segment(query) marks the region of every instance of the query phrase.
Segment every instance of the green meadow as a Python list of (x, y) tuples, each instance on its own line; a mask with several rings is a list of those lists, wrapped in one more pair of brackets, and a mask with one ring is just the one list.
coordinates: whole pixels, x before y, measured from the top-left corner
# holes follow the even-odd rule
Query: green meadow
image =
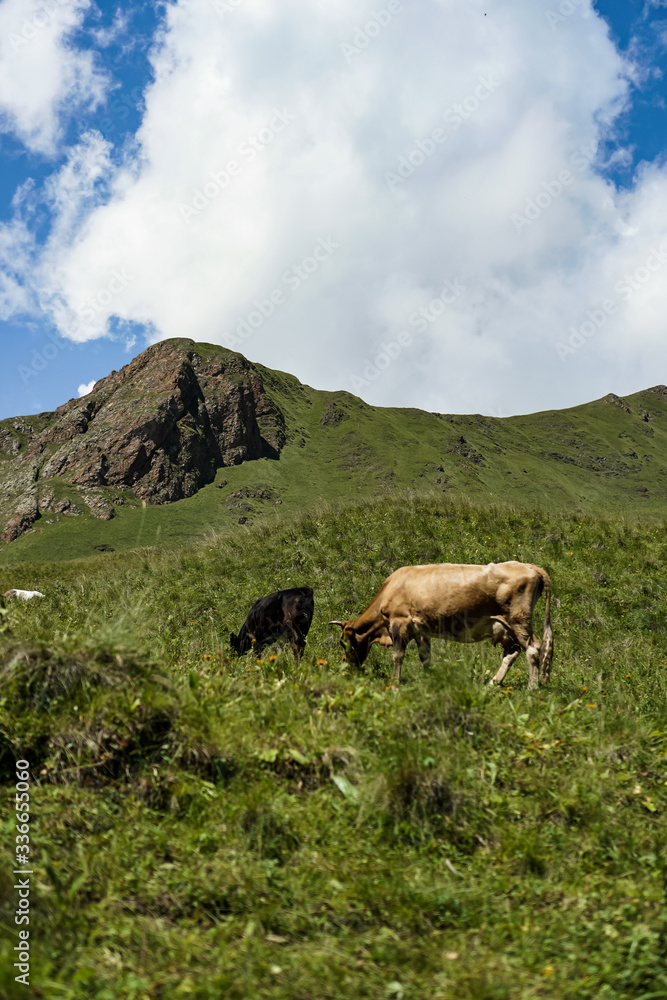
[[(530, 511), (466, 501), (438, 492), (316, 508), (206, 532), (196, 544), (170, 550), (151, 547), (62, 562), (24, 562), (0, 568), (0, 586), (41, 589), (43, 601), (7, 602), (0, 619), (0, 760), (4, 790), (0, 994), (10, 1000), (30, 995), (69, 1000), (220, 1000), (334, 1000), (360, 998), (489, 1000), (667, 998), (667, 646), (664, 629), (666, 536), (664, 519)], [(510, 558), (545, 567), (552, 580), (555, 653), (550, 687), (528, 694), (526, 657), (519, 657), (502, 689), (487, 686), (502, 654), (490, 646), (434, 642), (434, 666), (426, 673), (410, 647), (399, 693), (390, 690), (391, 654), (376, 647), (360, 673), (345, 665), (332, 619), (358, 616), (391, 570), (411, 563), (500, 561)], [(235, 660), (227, 642), (255, 599), (275, 589), (306, 584), (315, 590), (315, 616), (301, 665), (281, 646)], [(15, 760), (30, 761), (32, 862), (30, 926), (31, 992), (13, 980), (16, 893), (13, 879)], [(536, 611), (536, 631), (541, 635), (544, 600)]]

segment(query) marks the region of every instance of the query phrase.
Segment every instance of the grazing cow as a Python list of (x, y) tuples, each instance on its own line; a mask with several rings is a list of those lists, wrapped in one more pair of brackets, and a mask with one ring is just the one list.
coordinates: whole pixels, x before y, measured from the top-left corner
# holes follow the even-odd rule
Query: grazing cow
[(2, 595), (6, 598), (10, 598), (25, 600), (29, 600), (36, 597), (44, 597), (45, 595), (38, 591), (33, 591), (17, 589), (10, 589)]
[(314, 610), (313, 590), (309, 587), (302, 587), (275, 592), (258, 600), (254, 603), (237, 637), (233, 632), (230, 636), (231, 646), (238, 655), (242, 655), (250, 650), (254, 640), (254, 649), (257, 653), (284, 634), (289, 640), (297, 663), (305, 647), (306, 637), (310, 627)]
[[(330, 622), (342, 628), (341, 640), (349, 665), (360, 666), (364, 661), (373, 642), (393, 648), (395, 687), (400, 684), (401, 665), (408, 643), (414, 638), (423, 666), (428, 667), (430, 659), (430, 641), (432, 637), (449, 638), (459, 642), (474, 642), (489, 638), (494, 645), (500, 643), (504, 653), (501, 665), (490, 683), (500, 684), (523, 648), (529, 663), (529, 689), (536, 689), (539, 680), (548, 683), (553, 655), (553, 634), (550, 621), (550, 582), (547, 573), (537, 566), (511, 561), (486, 565), (446, 564), (408, 566), (400, 568), (385, 580), (378, 594), (357, 620)], [(541, 644), (532, 631), (532, 616), (536, 602), (544, 589), (546, 598), (544, 629)]]

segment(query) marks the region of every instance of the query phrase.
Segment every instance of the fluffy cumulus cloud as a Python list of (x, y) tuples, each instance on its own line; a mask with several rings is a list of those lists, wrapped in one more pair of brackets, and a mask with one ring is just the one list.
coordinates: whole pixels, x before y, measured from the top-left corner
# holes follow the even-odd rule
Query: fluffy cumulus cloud
[(93, 107), (103, 99), (106, 82), (105, 77), (96, 67), (92, 53), (73, 49), (71, 40), (90, 5), (90, 0), (4, 0), (0, 6), (0, 129), (14, 133), (31, 151), (51, 155), (56, 152), (65, 110), (68, 116), (79, 107)]
[(79, 398), (83, 397), (91, 393), (97, 380), (93, 379), (93, 380), (86, 384), (79, 385), (78, 390), (78, 394)]
[[(255, 360), (286, 370), (319, 387), (351, 389), (374, 403), (505, 414), (568, 403), (654, 383), (667, 349), (660, 325), (667, 303), (667, 175), (661, 166), (645, 167), (630, 192), (620, 193), (599, 174), (599, 148), (628, 99), (628, 80), (637, 69), (623, 62), (589, 0), (515, 0), (489, 8), (479, 0), (379, 0), (375, 4), (302, 0), (181, 0), (170, 5), (152, 56), (154, 74), (132, 157), (113, 167), (109, 147), (96, 135), (85, 136), (44, 191), (54, 217), (48, 242), (32, 249), (31, 266), (0, 290), (4, 311), (23, 308), (28, 294), (50, 313), (61, 332), (80, 342), (142, 323), (150, 340), (181, 336), (233, 346)], [(24, 135), (48, 137), (48, 127), (25, 112)]]

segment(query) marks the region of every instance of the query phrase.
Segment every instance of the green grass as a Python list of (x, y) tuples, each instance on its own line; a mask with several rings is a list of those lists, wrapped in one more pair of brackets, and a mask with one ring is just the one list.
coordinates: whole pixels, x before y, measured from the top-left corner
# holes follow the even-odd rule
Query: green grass
[[(147, 549), (64, 563), (27, 564), (0, 571), (0, 587), (37, 587), (46, 599), (7, 606), (0, 671), (0, 766), (8, 803), (16, 757), (31, 760), (34, 863), (31, 917), (32, 981), (46, 996), (74, 1000), (165, 1000), (176, 997), (299, 1000), (351, 998), (606, 998), (667, 997), (665, 818), (667, 807), (667, 648), (664, 635), (666, 525), (468, 505), (433, 496), (369, 501), (236, 528), (172, 552)], [(434, 666), (426, 673), (410, 648), (399, 693), (390, 690), (391, 654), (376, 647), (361, 674), (342, 662), (336, 631), (327, 621), (359, 614), (389, 572), (403, 564), (437, 561), (484, 562), (513, 558), (538, 563), (552, 576), (556, 649), (551, 687), (528, 694), (526, 658), (518, 659), (503, 690), (486, 686), (501, 657), (492, 647), (434, 643)], [(241, 624), (253, 599), (274, 589), (308, 583), (316, 590), (315, 616), (301, 666), (279, 647), (261, 657), (230, 658), (227, 636)], [(0, 996), (25, 997), (12, 972), (14, 890), (9, 862), (1, 873)], [(0, 825), (8, 854), (15, 834), (9, 807)]]

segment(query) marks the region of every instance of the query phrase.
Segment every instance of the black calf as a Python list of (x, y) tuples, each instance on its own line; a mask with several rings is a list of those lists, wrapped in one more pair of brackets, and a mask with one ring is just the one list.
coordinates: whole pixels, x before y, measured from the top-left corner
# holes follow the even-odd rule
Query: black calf
[(300, 659), (305, 647), (306, 637), (310, 627), (314, 610), (313, 590), (309, 586), (279, 591), (257, 600), (253, 605), (238, 635), (230, 634), (230, 641), (232, 648), (239, 656), (251, 650), (254, 641), (255, 652), (259, 654), (263, 648), (275, 641), (282, 635), (286, 635), (290, 643), (296, 660)]

